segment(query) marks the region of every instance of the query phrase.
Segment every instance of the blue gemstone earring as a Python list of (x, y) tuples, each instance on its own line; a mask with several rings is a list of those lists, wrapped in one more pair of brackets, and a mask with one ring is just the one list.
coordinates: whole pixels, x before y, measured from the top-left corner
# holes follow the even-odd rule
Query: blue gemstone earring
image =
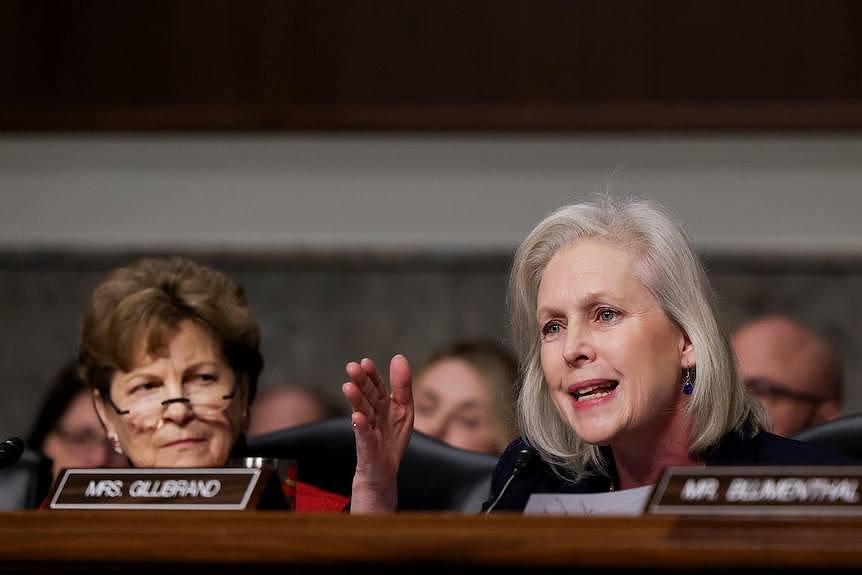
[(683, 393), (686, 395), (691, 395), (693, 391), (694, 375), (694, 368), (690, 367), (685, 370), (683, 386)]

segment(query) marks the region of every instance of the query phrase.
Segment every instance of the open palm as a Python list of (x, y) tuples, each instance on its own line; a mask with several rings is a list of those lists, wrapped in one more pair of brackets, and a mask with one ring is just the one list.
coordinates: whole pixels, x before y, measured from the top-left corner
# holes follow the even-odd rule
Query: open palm
[(354, 477), (351, 510), (357, 512), (394, 511), (397, 504), (397, 476), (399, 466), (412, 432), (414, 415), (411, 381), (411, 371), (407, 359), (400, 354), (392, 358), (389, 369), (390, 393), (374, 362), (367, 358), (358, 363), (354, 362), (347, 364), (346, 371), (351, 380), (343, 385), (343, 392), (353, 408), (352, 419), (356, 437), (357, 465)]

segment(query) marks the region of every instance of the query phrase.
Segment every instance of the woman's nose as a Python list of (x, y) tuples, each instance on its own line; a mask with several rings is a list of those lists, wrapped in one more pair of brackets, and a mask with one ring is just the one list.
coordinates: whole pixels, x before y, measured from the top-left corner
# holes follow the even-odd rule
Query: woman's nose
[(566, 333), (566, 337), (563, 350), (563, 357), (566, 363), (573, 366), (580, 363), (591, 361), (595, 359), (595, 349), (586, 330), (574, 325), (570, 324)]
[(168, 400), (165, 404), (163, 409), (162, 416), (162, 421), (170, 421), (178, 425), (182, 425), (192, 418), (193, 414), (189, 401), (182, 398), (177, 398), (172, 400)]

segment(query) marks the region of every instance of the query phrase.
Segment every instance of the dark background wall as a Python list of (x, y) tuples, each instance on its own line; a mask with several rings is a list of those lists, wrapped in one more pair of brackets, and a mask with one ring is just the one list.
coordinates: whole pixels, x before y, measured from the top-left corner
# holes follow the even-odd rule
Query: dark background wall
[(541, 130), (844, 129), (862, 126), (862, 5), (852, 0), (709, 0), (690, 2), (671, 0), (536, 0), (516, 3), (493, 0), (154, 0), (149, 2), (5, 0), (0, 7), (0, 127), (29, 130), (277, 129), (448, 130), (494, 129)]

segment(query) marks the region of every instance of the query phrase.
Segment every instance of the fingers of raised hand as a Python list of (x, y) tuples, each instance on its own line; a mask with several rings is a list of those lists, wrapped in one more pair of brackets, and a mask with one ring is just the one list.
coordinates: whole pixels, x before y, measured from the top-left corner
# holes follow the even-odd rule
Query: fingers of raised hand
[(364, 358), (360, 363), (361, 367), (374, 387), (377, 399), (378, 400), (388, 399), (388, 393), (386, 385), (375, 364), (370, 358)]
[(384, 402), (389, 402), (384, 384), (372, 361), (366, 358), (361, 363), (351, 362), (346, 366), (346, 370), (352, 381), (361, 391), (367, 401), (379, 411), (385, 410)]
[(390, 362), (390, 382), (392, 389), (392, 399), (404, 406), (412, 406), (412, 372), (408, 361), (404, 355), (396, 354)]
[[(363, 413), (354, 411), (351, 415), (351, 422), (357, 436), (365, 437), (364, 431), (365, 432), (371, 427), (367, 418)], [(362, 447), (367, 447), (367, 439), (363, 439)]]
[(341, 386), (341, 390), (355, 413), (361, 413), (367, 421), (370, 427), (377, 427), (381, 418), (381, 414), (371, 401), (369, 401), (367, 396), (361, 387), (352, 381), (348, 381)]

